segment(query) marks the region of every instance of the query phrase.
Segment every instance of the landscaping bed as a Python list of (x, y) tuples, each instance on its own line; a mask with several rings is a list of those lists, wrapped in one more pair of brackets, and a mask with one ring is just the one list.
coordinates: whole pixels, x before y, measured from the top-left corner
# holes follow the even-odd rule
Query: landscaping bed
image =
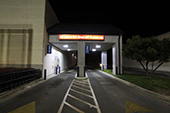
[(106, 70), (101, 70), (103, 71), (117, 77), (132, 83), (144, 88), (148, 90), (150, 90), (157, 93), (165, 95), (169, 95), (170, 97), (170, 79), (163, 78), (159, 77), (154, 77), (154, 76), (150, 79), (149, 79), (144, 75), (133, 74), (129, 73), (125, 73), (121, 75), (113, 75), (112, 72), (112, 70), (110, 69)]

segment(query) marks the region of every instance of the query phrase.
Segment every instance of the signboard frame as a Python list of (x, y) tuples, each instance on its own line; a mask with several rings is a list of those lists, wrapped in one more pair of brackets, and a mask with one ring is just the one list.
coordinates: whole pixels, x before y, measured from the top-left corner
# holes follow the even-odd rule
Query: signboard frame
[(105, 40), (105, 36), (103, 35), (88, 35), (84, 34), (86, 35), (78, 34), (59, 34), (58, 39), (62, 41), (62, 40), (67, 41), (104, 41)]

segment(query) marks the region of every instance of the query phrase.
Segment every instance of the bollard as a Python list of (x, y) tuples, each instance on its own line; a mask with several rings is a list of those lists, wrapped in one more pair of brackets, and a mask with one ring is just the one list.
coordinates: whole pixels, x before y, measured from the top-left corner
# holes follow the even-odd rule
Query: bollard
[(57, 75), (58, 66), (56, 68), (56, 73)]
[(86, 77), (85, 73), (86, 71), (86, 67), (84, 65), (84, 77)]
[(46, 80), (46, 69), (44, 69), (44, 80)]
[(118, 73), (118, 69), (116, 65), (116, 76)]
[(77, 65), (77, 77), (79, 77), (79, 67)]
[(60, 72), (60, 65), (59, 67), (59, 74)]
[(104, 65), (102, 65), (102, 70), (104, 70)]

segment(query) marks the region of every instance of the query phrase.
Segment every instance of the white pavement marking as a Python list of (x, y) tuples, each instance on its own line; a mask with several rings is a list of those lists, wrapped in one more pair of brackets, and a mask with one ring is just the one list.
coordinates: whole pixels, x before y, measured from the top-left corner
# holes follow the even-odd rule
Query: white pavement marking
[(66, 102), (65, 103), (66, 105), (70, 107), (76, 111), (80, 113), (86, 113), (82, 111), (70, 104)]
[[(98, 113), (101, 113), (101, 111), (99, 107), (96, 97), (95, 96), (93, 89), (92, 88), (91, 84), (90, 83), (89, 79), (88, 79), (89, 85), (92, 92), (92, 94), (94, 98), (94, 101), (97, 108), (97, 111)], [(86, 73), (87, 74), (87, 73)], [(87, 76), (87, 75), (86, 76)]]
[[(98, 103), (93, 90), (91, 85), (89, 79), (83, 80), (78, 80), (74, 79), (70, 85), (65, 95), (63, 100), (57, 113), (61, 113), (63, 111), (64, 105), (66, 105), (76, 111), (80, 113), (84, 113), (85, 112), (79, 109), (75, 106), (71, 105), (71, 103), (66, 102), (67, 98), (68, 97), (72, 98), (80, 102), (81, 103), (83, 103), (87, 105), (91, 108), (93, 107), (94, 108), (97, 110), (97, 113), (101, 113), (101, 111), (99, 107)], [(73, 95), (74, 94), (69, 94), (70, 91), (72, 91), (78, 94), (88, 97), (93, 99), (95, 105), (92, 104)], [(77, 89), (72, 89), (72, 87), (76, 87), (75, 88), (89, 92), (93, 95), (92, 96), (82, 92), (75, 90)], [(89, 89), (81, 88), (84, 87), (85, 87)], [(87, 77), (87, 72), (86, 75)], [(80, 86), (77, 86), (78, 85)]]
[(75, 85), (71, 85), (74, 87), (88, 92), (92, 92), (91, 91), (80, 87)]
[(73, 89), (70, 89), (70, 90), (80, 94), (88, 97), (93, 98), (92, 96), (85, 94), (81, 92), (77, 91)]
[(77, 81), (74, 83), (80, 83), (81, 84), (88, 85), (88, 83), (83, 81)]
[(75, 82), (74, 84), (78, 85), (89, 88), (89, 86), (81, 84)]
[(69, 94), (67, 95), (73, 98), (86, 104), (95, 108), (97, 108), (97, 107), (90, 103), (80, 99), (72, 95)]
[(75, 80), (76, 79), (74, 79), (69, 87), (63, 100), (61, 105), (60, 106), (60, 107), (57, 113), (61, 113), (65, 102), (68, 94), (72, 85)]

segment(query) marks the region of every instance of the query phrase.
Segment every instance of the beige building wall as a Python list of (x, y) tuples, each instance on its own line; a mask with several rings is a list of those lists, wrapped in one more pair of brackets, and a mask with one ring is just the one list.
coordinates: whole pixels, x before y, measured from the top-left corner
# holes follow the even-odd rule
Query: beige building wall
[[(166, 71), (170, 71), (170, 62), (166, 62), (168, 63), (164, 63), (160, 68), (160, 70)], [(160, 39), (158, 40), (163, 40), (165, 38), (170, 38), (170, 32), (169, 32), (162, 34), (155, 37), (156, 38)], [(170, 49), (170, 48), (169, 47), (169, 49)]]
[(38, 68), (42, 69), (43, 65), (43, 57), (45, 56), (46, 52), (47, 39), (48, 35), (45, 29), (51, 26), (57, 22), (59, 22), (48, 2), (45, 0), (0, 0), (0, 67), (29, 67)]
[(159, 40), (163, 40), (165, 38), (170, 38), (170, 32), (169, 32), (162, 34), (155, 37), (156, 38), (161, 39)]

